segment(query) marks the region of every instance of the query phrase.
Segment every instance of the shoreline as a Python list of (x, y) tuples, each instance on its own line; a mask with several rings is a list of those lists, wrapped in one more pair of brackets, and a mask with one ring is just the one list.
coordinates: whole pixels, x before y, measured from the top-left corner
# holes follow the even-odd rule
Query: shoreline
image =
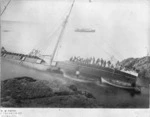
[[(95, 97), (97, 102), (95, 103), (99, 106), (93, 107), (96, 108), (140, 108), (148, 108), (148, 95), (150, 95), (146, 93), (148, 93), (144, 88), (144, 94), (140, 95), (136, 95), (132, 97), (130, 93), (124, 90), (112, 87), (107, 86), (103, 84), (101, 84), (97, 81), (93, 82), (94, 81), (88, 82), (81, 82), (77, 80), (73, 77), (68, 78), (63, 76), (63, 74), (58, 73), (50, 71), (42, 71), (27, 67), (24, 66), (17, 63), (16, 64), (12, 61), (10, 62), (3, 60), (2, 61), (2, 81), (9, 79), (13, 79), (13, 78), (26, 76), (37, 80), (38, 82), (42, 80), (43, 82), (43, 80), (50, 83), (48, 83), (54, 91), (58, 91), (60, 89), (66, 88), (66, 86), (75, 85), (79, 91), (84, 92), (86, 91), (87, 92), (93, 95), (93, 97)], [(76, 95), (70, 97), (72, 98), (76, 97), (76, 101), (80, 101), (79, 97)], [(120, 95), (122, 98), (122, 100), (120, 100)], [(37, 107), (41, 107), (39, 104)], [(57, 106), (53, 107), (55, 108), (59, 107)], [(66, 107), (64, 106), (60, 106), (64, 108)], [(83, 108), (88, 108), (88, 106), (87, 106)], [(70, 99), (66, 97), (65, 99)], [(43, 107), (47, 107), (45, 106), (43, 105)], [(84, 80), (85, 79), (81, 80), (84, 81)], [(46, 101), (45, 104), (46, 106)]]

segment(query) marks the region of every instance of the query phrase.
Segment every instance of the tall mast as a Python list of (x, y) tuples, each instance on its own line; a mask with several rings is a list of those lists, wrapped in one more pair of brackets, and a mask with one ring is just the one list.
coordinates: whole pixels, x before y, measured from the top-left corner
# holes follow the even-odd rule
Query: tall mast
[(12, 0), (8, 0), (10, 1), (5, 5), (7, 6), (4, 6), (4, 8), (1, 13), (0, 16), (2, 16), (2, 15), (8, 6), (11, 1)]
[(63, 35), (64, 31), (66, 27), (67, 22), (72, 10), (75, 0), (73, 0), (73, 2), (70, 9), (69, 13), (66, 17), (65, 21), (63, 23), (63, 27), (58, 38), (58, 40), (54, 49), (51, 60), (50, 59), (50, 64), (51, 66), (54, 59), (58, 46)]

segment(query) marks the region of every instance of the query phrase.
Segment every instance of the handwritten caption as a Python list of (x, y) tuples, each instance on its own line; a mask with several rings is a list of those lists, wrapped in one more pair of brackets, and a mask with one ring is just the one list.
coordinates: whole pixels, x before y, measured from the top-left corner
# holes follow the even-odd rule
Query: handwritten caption
[(21, 117), (22, 114), (23, 113), (16, 110), (12, 109), (14, 110), (8, 109), (0, 109), (0, 116), (3, 117)]

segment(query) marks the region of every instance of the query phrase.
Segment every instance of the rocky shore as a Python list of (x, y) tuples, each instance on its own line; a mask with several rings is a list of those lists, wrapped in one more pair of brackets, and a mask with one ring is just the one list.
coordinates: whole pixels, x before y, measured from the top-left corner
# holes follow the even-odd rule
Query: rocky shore
[(61, 107), (65, 108), (74, 107), (80, 108), (82, 107), (87, 108), (98, 107), (95, 97), (91, 94), (85, 91), (78, 90), (78, 88), (74, 85), (65, 86), (60, 84), (59, 82), (49, 82), (45, 80), (37, 80), (33, 78), (29, 77), (19, 77), (17, 78), (9, 79), (2, 81), (1, 82), (1, 106), (4, 107)]
[(34, 107), (41, 108), (39, 107), (52, 108), (149, 108), (149, 87), (143, 87), (141, 95), (135, 95), (137, 94), (131, 95), (128, 91), (113, 87), (111, 87), (97, 81), (91, 81), (87, 82), (87, 79), (81, 78), (80, 80), (75, 77), (71, 76), (66, 76), (59, 71), (54, 69), (46, 71), (41, 71), (27, 67), (21, 64), (3, 59), (2, 60), (2, 65), (1, 70), (2, 74), (1, 83), (1, 106), (4, 107)]
[(119, 63), (122, 65), (122, 66), (130, 70), (134, 69), (135, 70), (139, 73), (139, 77), (141, 78), (148, 79), (149, 80), (149, 84), (150, 82), (150, 56), (146, 56), (148, 57), (136, 58), (130, 58), (126, 59)]

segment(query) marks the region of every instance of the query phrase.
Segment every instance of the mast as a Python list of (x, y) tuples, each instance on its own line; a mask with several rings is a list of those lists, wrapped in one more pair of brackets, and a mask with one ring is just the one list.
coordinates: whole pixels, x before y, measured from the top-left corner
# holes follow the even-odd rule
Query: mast
[(4, 6), (4, 8), (1, 13), (0, 16), (2, 16), (2, 15), (8, 6), (11, 1), (12, 0), (8, 0), (10, 1), (5, 5), (7, 6)]
[(58, 38), (58, 40), (54, 49), (51, 60), (50, 59), (50, 64), (51, 66), (53, 61), (58, 47), (61, 39), (63, 35), (64, 31), (66, 27), (67, 22), (72, 10), (75, 0), (73, 0), (73, 2), (70, 9), (69, 13), (66, 17), (65, 21), (63, 23), (63, 27)]

